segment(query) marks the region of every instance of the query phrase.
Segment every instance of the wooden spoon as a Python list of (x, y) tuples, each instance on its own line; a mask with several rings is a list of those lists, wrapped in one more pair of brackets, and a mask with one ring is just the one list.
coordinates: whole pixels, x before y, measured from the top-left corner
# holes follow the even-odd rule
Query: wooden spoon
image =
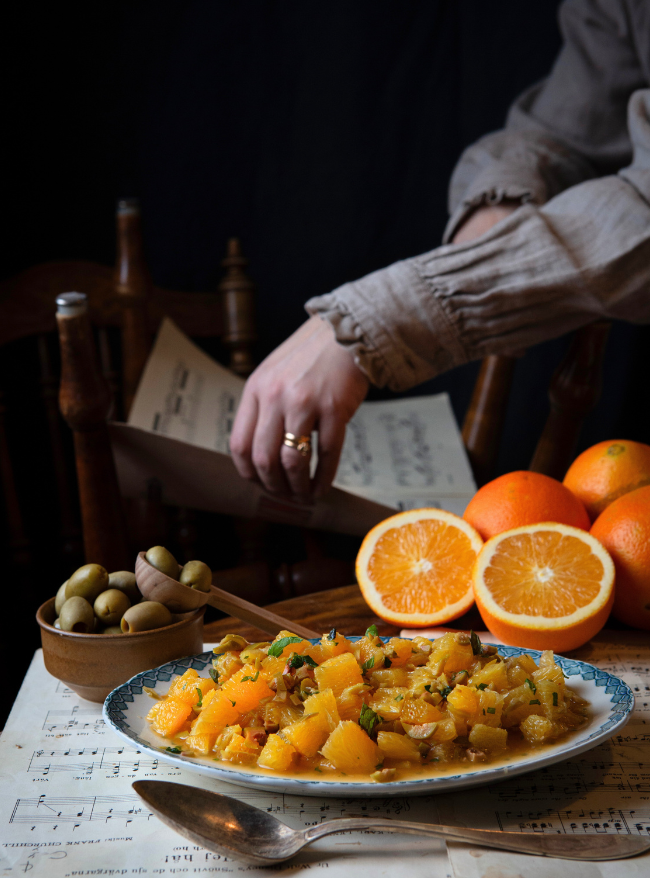
[(265, 609), (211, 585), (209, 592), (203, 592), (185, 585), (161, 572), (147, 561), (144, 552), (140, 552), (137, 557), (135, 567), (135, 576), (138, 587), (145, 599), (163, 603), (172, 613), (182, 613), (191, 612), (207, 604), (241, 620), (255, 625), (262, 630), (274, 635), (283, 630), (288, 630), (303, 638), (320, 639), (321, 635), (297, 623), (281, 617)]

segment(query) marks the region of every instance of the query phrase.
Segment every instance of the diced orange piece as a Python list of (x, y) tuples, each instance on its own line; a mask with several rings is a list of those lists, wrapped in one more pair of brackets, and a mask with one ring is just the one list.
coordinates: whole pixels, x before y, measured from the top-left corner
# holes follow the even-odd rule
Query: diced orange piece
[(368, 706), (385, 720), (390, 721), (400, 718), (403, 706), (408, 694), (408, 690), (403, 687), (379, 688), (368, 701)]
[(185, 739), (184, 743), (185, 747), (193, 750), (205, 756), (209, 754), (214, 746), (218, 732), (217, 734), (216, 730), (213, 734), (206, 732), (190, 735)]
[(334, 730), (340, 721), (339, 713), (336, 700), (333, 692), (330, 688), (309, 696), (303, 703), (305, 717), (313, 714), (318, 717), (318, 722), (328, 733)]
[(477, 713), (479, 705), (478, 690), (465, 685), (457, 685), (447, 697), (447, 702), (449, 707), (454, 713), (461, 714), (463, 718), (467, 718), (471, 717)]
[(358, 664), (354, 656), (350, 653), (345, 653), (329, 659), (315, 669), (314, 673), (319, 690), (332, 689), (335, 696), (339, 696), (347, 687), (363, 683), (363, 678)]
[(419, 724), (436, 722), (442, 718), (442, 713), (438, 708), (420, 698), (405, 698), (402, 704), (402, 708), (400, 716), (401, 721), (411, 724)]
[(386, 652), (390, 659), (391, 663), (391, 667), (398, 668), (402, 666), (412, 658), (414, 648), (412, 640), (408, 639), (392, 637), (386, 645)]
[(273, 697), (274, 693), (269, 687), (266, 680), (252, 668), (244, 667), (233, 675), (223, 686), (221, 690), (226, 697), (230, 699), (239, 714), (243, 714), (258, 706), (261, 699), (269, 697)]
[(368, 774), (375, 770), (376, 766), (381, 760), (381, 754), (378, 747), (358, 724), (352, 721), (341, 721), (334, 731), (330, 734), (321, 751), (322, 755), (340, 770), (348, 774)]
[(503, 709), (504, 697), (495, 691), (487, 690), (478, 691), (478, 696), (479, 702), (477, 711), (473, 717), (469, 718), (470, 725), (480, 722), (488, 726), (501, 727), (501, 717)]
[(231, 738), (227, 746), (221, 752), (221, 758), (241, 764), (254, 764), (257, 760), (261, 752), (260, 746), (238, 734), (234, 734)]
[(191, 705), (172, 697), (167, 697), (164, 701), (160, 702), (160, 706), (152, 722), (152, 727), (155, 732), (165, 737), (170, 737), (176, 734), (182, 727), (186, 720), (192, 712)]
[(221, 690), (216, 690), (215, 696), (211, 699), (209, 703), (202, 708), (200, 717), (206, 721), (215, 724), (221, 729), (233, 724), (239, 718), (239, 710), (232, 704), (232, 700)]
[(321, 664), (329, 659), (347, 652), (351, 652), (352, 644), (344, 635), (342, 635), (337, 632), (335, 638), (330, 640), (329, 635), (324, 635), (320, 642), (315, 645), (309, 645), (304, 654), (309, 655), (317, 664)]
[(279, 657), (268, 656), (261, 662), (261, 675), (268, 681), (272, 679), (277, 675), (282, 673), (286, 664), (286, 659)]
[(282, 729), (282, 736), (302, 755), (309, 757), (314, 756), (327, 739), (330, 732), (326, 722), (320, 719), (317, 713), (302, 719)]
[(215, 689), (215, 682), (210, 678), (205, 678), (199, 677), (196, 669), (188, 669), (185, 673), (174, 681), (167, 696), (174, 697), (195, 707), (207, 692)]
[(291, 744), (284, 740), (277, 734), (270, 734), (256, 763), (261, 767), (277, 771), (285, 771), (289, 769), (293, 762), (296, 754), (296, 750)]
[(403, 759), (416, 762), (421, 762), (421, 755), (419, 750), (415, 741), (408, 737), (397, 733), (380, 731), (377, 736), (377, 743), (379, 748), (384, 756), (395, 759)]

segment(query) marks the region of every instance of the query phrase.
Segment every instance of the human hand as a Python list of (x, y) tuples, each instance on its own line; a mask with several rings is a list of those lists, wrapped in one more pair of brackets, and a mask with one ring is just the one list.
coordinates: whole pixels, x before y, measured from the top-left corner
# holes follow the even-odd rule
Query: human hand
[[(321, 496), (329, 487), (334, 479), (345, 435), (345, 426), (367, 394), (369, 380), (355, 363), (350, 353), (337, 343), (331, 324), (314, 315), (260, 364), (247, 381), (230, 438), (230, 448), (236, 468), (243, 477), (260, 482), (270, 492), (289, 496), (302, 502)], [(309, 457), (282, 443), (286, 431), (298, 436), (310, 436), (313, 430), (318, 430), (318, 462), (312, 485), (310, 484)]]
[(452, 244), (461, 244), (476, 239), (485, 233), (500, 221), (515, 211), (520, 205), (520, 201), (507, 200), (495, 205), (484, 205), (479, 207), (470, 214), (457, 231), (452, 240)]

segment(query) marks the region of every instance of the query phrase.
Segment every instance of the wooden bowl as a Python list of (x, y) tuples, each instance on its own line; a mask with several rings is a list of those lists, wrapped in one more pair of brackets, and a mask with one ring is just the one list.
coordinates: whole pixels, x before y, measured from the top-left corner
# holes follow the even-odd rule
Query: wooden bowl
[(170, 577), (151, 565), (146, 559), (144, 552), (140, 552), (137, 557), (135, 565), (135, 574), (137, 585), (145, 600), (154, 601), (164, 604), (173, 613), (184, 613), (193, 611), (207, 604), (210, 593), (191, 588)]
[(203, 649), (203, 624), (204, 608), (199, 609), (191, 615), (162, 628), (129, 634), (85, 634), (63, 631), (54, 627), (55, 613), (55, 598), (51, 598), (38, 609), (36, 618), (40, 627), (45, 666), (49, 673), (87, 700), (101, 703), (115, 687), (127, 681), (137, 673), (154, 668), (171, 660), (201, 653)]

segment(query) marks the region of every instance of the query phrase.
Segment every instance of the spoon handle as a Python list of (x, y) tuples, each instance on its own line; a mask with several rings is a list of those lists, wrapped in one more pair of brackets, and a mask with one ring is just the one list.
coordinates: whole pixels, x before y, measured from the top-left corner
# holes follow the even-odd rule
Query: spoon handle
[(650, 850), (650, 838), (628, 835), (592, 834), (576, 835), (508, 832), (474, 829), (387, 819), (341, 818), (308, 828), (304, 833), (305, 840), (310, 843), (329, 834), (353, 830), (359, 831), (364, 830), (428, 836), (528, 854), (579, 860), (603, 860), (625, 858)]
[(263, 631), (275, 635), (284, 630), (290, 631), (301, 637), (320, 639), (321, 635), (297, 623), (276, 615), (268, 610), (247, 601), (235, 595), (212, 586), (210, 590), (207, 602), (209, 605), (241, 620), (255, 625)]

